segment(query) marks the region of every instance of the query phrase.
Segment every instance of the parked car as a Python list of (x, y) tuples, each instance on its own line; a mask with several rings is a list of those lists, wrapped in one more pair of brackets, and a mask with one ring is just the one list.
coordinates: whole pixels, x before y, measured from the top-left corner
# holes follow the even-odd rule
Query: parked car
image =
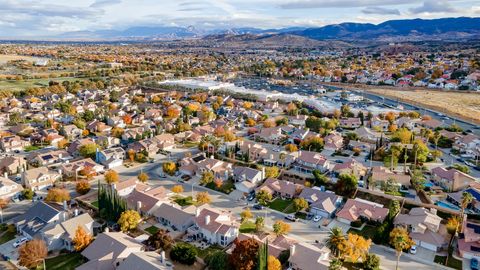
[(417, 250), (417, 249), (416, 245), (413, 245), (410, 249), (410, 254), (416, 254)]
[(254, 192), (252, 192), (248, 194), (246, 198), (248, 201), (253, 201), (255, 198), (256, 197)]
[(28, 241), (28, 239), (29, 238), (23, 237), (19, 239), (13, 243), (13, 247), (16, 248), (20, 246), (24, 243)]
[(470, 262), (470, 268), (473, 270), (478, 270), (479, 268), (479, 262), (477, 258), (472, 258)]
[(297, 218), (296, 218), (294, 214), (290, 214), (286, 216), (285, 215), (285, 219), (289, 220), (290, 221), (295, 222), (299, 219)]
[(263, 208), (264, 207), (260, 204), (256, 204), (252, 207), (257, 210), (262, 210)]
[(319, 216), (315, 216), (313, 219), (314, 222), (319, 222), (321, 219), (321, 217)]

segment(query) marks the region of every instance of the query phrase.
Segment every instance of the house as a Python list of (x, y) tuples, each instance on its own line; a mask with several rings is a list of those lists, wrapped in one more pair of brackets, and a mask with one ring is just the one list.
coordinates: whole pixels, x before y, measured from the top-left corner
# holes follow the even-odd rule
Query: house
[[(283, 235), (278, 236), (267, 234), (259, 234), (239, 233), (237, 240), (240, 241), (251, 239), (255, 240), (260, 246), (268, 242), (268, 254), (277, 258), (281, 255), (282, 252), (289, 251), (291, 246), (297, 243), (297, 241), (291, 238), (289, 238)], [(228, 254), (231, 254), (235, 247), (235, 242), (227, 251)]]
[(15, 225), (19, 233), (30, 239), (34, 239), (32, 238), (45, 227), (49, 224), (53, 224), (64, 220), (65, 215), (64, 211), (56, 208), (42, 201), (38, 201), (22, 214), (12, 219), (11, 223)]
[(152, 215), (155, 210), (162, 204), (168, 202), (168, 197), (171, 193), (162, 186), (154, 187), (149, 186), (144, 184), (138, 184), (135, 188), (127, 198), (127, 204), (130, 209), (134, 209), (143, 215)]
[(340, 150), (343, 146), (343, 137), (338, 133), (335, 132), (328, 135), (324, 138), (324, 149), (326, 150), (335, 151)]
[(81, 159), (70, 162), (68, 162), (64, 163), (59, 166), (59, 169), (62, 174), (67, 177), (73, 177), (77, 180), (80, 172), (86, 168), (92, 169), (91, 170), (96, 173), (99, 173), (104, 171), (104, 167), (101, 165), (95, 162), (90, 158), (84, 158), (86, 159)]
[(152, 215), (156, 217), (159, 223), (170, 227), (176, 231), (186, 232), (188, 228), (194, 224), (195, 212), (195, 207), (193, 206), (188, 207), (184, 208), (180, 208), (166, 203), (162, 203), (156, 210), (152, 212)]
[(308, 151), (299, 151), (299, 155), (296, 159), (294, 165), (293, 165), (295, 169), (301, 172), (308, 173), (312, 173), (314, 169), (315, 170), (319, 170), (322, 172), (329, 170), (330, 166), (330, 162), (322, 155), (320, 153)]
[(0, 141), (0, 149), (4, 151), (5, 152), (22, 151), (25, 147), (30, 146), (30, 142), (28, 141), (22, 140), (19, 136), (13, 135), (11, 136), (6, 136), (1, 138)]
[(236, 189), (241, 191), (247, 193), (251, 192), (265, 177), (265, 169), (259, 170), (247, 167), (240, 166), (236, 166), (233, 170), (233, 178), (235, 183)]
[(214, 174), (214, 178), (216, 179), (220, 179), (224, 181), (227, 181), (232, 174), (233, 172), (233, 164), (231, 163), (215, 159), (212, 157), (208, 158), (208, 157), (197, 162), (196, 164), (198, 167), (199, 174), (203, 174), (205, 172), (211, 172)]
[(75, 157), (79, 157), (80, 155), (79, 151), (80, 149), (83, 145), (93, 144), (96, 142), (90, 138), (84, 138), (82, 139), (78, 139), (74, 141), (68, 146), (67, 151), (71, 156)]
[(118, 195), (124, 197), (122, 196), (126, 196), (130, 195), (137, 186), (137, 184), (143, 186), (142, 190), (147, 188), (149, 186), (142, 184), (140, 184), (138, 179), (137, 177), (133, 177), (126, 180), (120, 181), (116, 183), (112, 184), (112, 188), (116, 190)]
[(291, 199), (297, 196), (301, 191), (303, 187), (302, 185), (296, 184), (292, 182), (277, 179), (273, 178), (268, 178), (260, 187), (256, 189), (257, 194), (260, 190), (264, 190), (276, 197), (286, 198)]
[(239, 227), (233, 214), (230, 212), (220, 210), (206, 206), (202, 208), (197, 208), (194, 221), (195, 225), (194, 227), (189, 228), (189, 234), (192, 234), (198, 238), (205, 239), (210, 244), (217, 244), (224, 247), (228, 245), (237, 238), (239, 231)]
[(372, 143), (376, 143), (382, 136), (380, 132), (378, 132), (374, 131), (367, 127), (363, 126), (363, 127), (358, 128), (353, 132), (357, 134), (359, 139), (364, 142)]
[(2, 199), (6, 199), (8, 200), (13, 197), (20, 193), (23, 189), (22, 185), (19, 184), (5, 177), (0, 177), (0, 198)]
[(313, 270), (311, 269), (320, 270), (329, 270), (329, 262), (330, 250), (324, 246), (320, 246), (306, 243), (296, 243), (290, 247), (290, 256), (288, 260), (289, 264), (289, 269), (294, 270)]
[(341, 118), (340, 121), (340, 126), (344, 128), (357, 128), (361, 126), (362, 124), (362, 122), (360, 118), (355, 118), (355, 117), (353, 118)]
[(388, 209), (383, 207), (383, 205), (365, 200), (360, 199), (356, 198), (357, 199), (348, 199), (347, 201), (341, 210), (337, 212), (336, 216), (338, 221), (350, 225), (354, 221), (361, 219), (371, 220), (372, 221), (383, 222), (387, 216), (389, 211)]
[(120, 264), (116, 269), (119, 270), (173, 270), (173, 264), (167, 260), (165, 256), (165, 252), (163, 251), (159, 254), (153, 251), (148, 252), (140, 252), (130, 253)]
[(239, 144), (240, 149), (239, 152), (244, 155), (248, 155), (248, 160), (251, 161), (256, 161), (261, 159), (267, 155), (268, 151), (267, 149), (260, 144), (252, 142), (246, 141), (240, 141)]
[(163, 133), (152, 138), (152, 142), (153, 140), (157, 145), (158, 149), (163, 150), (169, 150), (174, 148), (175, 146), (175, 139), (174, 135), (167, 133)]
[(0, 174), (4, 174), (11, 175), (20, 173), (26, 169), (27, 165), (25, 160), (23, 157), (13, 156), (6, 156), (8, 157), (1, 158), (0, 161)]
[(158, 153), (159, 149), (157, 143), (152, 139), (145, 139), (140, 141), (134, 142), (128, 145), (128, 150), (126, 151), (132, 150), (136, 153), (145, 153), (149, 157), (153, 157)]
[(279, 143), (279, 142), (286, 137), (283, 133), (282, 135), (282, 131), (281, 127), (271, 127), (269, 128), (262, 128), (260, 132), (254, 135), (256, 140), (261, 140), (268, 143), (275, 144)]
[(459, 237), (457, 241), (458, 252), (462, 258), (467, 259), (471, 259), (475, 257), (477, 258), (480, 257), (480, 224), (476, 222), (470, 220), (470, 221), (465, 218), (461, 226), (462, 226), (463, 237)]
[(376, 186), (381, 185), (387, 182), (388, 181), (392, 181), (397, 184), (396, 185), (400, 186), (409, 187), (411, 186), (411, 178), (409, 174), (406, 174), (402, 172), (398, 173), (399, 172), (394, 172), (387, 168), (382, 166), (375, 166), (373, 167), (372, 167), (370, 184), (372, 184)]
[(390, 125), (389, 121), (381, 119), (377, 117), (375, 117), (375, 118), (371, 120), (371, 127), (375, 129), (376, 130), (383, 131), (387, 131)]
[(367, 172), (367, 168), (360, 162), (352, 158), (342, 163), (336, 163), (333, 168), (332, 170), (335, 174), (339, 175), (344, 174), (351, 174), (356, 175), (357, 179), (362, 180), (364, 176), (365, 176)]
[(104, 232), (106, 233), (99, 234), (91, 244), (80, 254), (90, 261), (76, 268), (76, 270), (90, 270), (94, 269), (103, 270), (113, 270), (118, 268), (119, 266), (130, 254), (135, 253), (143, 252), (144, 247), (133, 238), (121, 232)]
[(298, 197), (305, 199), (309, 204), (310, 213), (314, 215), (326, 218), (331, 218), (337, 210), (342, 201), (342, 197), (335, 194), (331, 192), (324, 192), (317, 188), (311, 188), (306, 187), (302, 191)]
[(417, 246), (420, 246), (429, 250), (437, 252), (437, 251), (448, 246), (448, 239), (446, 229), (443, 227), (443, 234), (440, 233), (442, 218), (436, 215), (436, 209), (430, 209), (422, 208), (416, 207), (418, 208), (412, 208), (408, 214), (399, 214), (394, 220), (394, 226), (401, 226), (407, 229), (411, 238), (415, 241)]
[(110, 148), (100, 151), (97, 148), (96, 157), (96, 162), (101, 164), (105, 166), (105, 168), (110, 169), (118, 167), (122, 165), (125, 158), (125, 151), (123, 148), (119, 147), (113, 147), (115, 148)]
[(60, 173), (50, 170), (46, 167), (39, 167), (22, 172), (22, 182), (25, 186), (25, 187), (35, 191), (41, 190), (45, 189), (54, 185), (55, 181), (61, 180), (62, 176)]
[(69, 125), (61, 126), (60, 133), (66, 137), (70, 140), (74, 140), (80, 138), (82, 134), (82, 130), (76, 126), (72, 124)]
[(449, 192), (455, 192), (463, 189), (470, 185), (470, 184), (475, 182), (475, 178), (469, 175), (457, 170), (453, 168), (448, 169), (448, 170), (442, 167), (436, 167), (431, 170), (431, 175), (432, 175), (431, 179), (433, 182)]
[(41, 149), (43, 150), (33, 152), (31, 153), (26, 157), (29, 164), (35, 166), (39, 167), (42, 166), (47, 166), (59, 163), (63, 163), (73, 159), (73, 158), (67, 151), (63, 150), (53, 150), (49, 149), (47, 150)]
[(74, 251), (74, 245), (73, 240), (75, 237), (76, 231), (78, 227), (82, 227), (87, 234), (93, 235), (93, 225), (94, 221), (88, 213), (83, 213), (85, 214), (78, 215), (64, 221), (49, 224), (42, 228), (39, 233), (41, 237), (47, 245), (49, 251), (56, 250), (60, 250), (65, 249), (70, 251)]

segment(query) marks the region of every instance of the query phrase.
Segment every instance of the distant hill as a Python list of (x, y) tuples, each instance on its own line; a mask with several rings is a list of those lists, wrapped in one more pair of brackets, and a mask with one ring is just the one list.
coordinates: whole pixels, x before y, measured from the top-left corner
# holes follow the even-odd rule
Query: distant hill
[[(480, 18), (459, 17), (461, 18), (447, 18), (427, 20), (421, 19), (397, 20), (386, 21), (377, 25), (366, 23), (344, 23), (314, 28), (293, 27), (278, 29), (261, 29), (249, 27), (224, 29), (206, 30), (193, 27), (139, 26), (121, 30), (107, 30), (89, 31), (69, 32), (57, 37), (63, 39), (96, 39), (119, 40), (149, 40), (199, 38), (214, 39), (234, 42), (239, 41), (251, 40), (258, 38), (273, 39), (276, 34), (283, 41), (290, 43), (295, 40), (290, 36), (305, 37), (310, 44), (314, 40), (389, 40), (421, 40), (444, 39), (468, 39), (480, 37)], [(299, 38), (297, 42), (303, 42)]]

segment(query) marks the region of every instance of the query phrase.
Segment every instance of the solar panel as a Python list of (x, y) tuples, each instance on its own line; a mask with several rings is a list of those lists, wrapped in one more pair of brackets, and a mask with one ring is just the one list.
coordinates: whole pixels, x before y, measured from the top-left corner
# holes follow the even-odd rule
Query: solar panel
[(480, 252), (480, 247), (475, 246), (471, 246), (471, 251)]
[(467, 228), (469, 228), (473, 229), (475, 233), (480, 234), (480, 225), (475, 224), (471, 223), (467, 223)]

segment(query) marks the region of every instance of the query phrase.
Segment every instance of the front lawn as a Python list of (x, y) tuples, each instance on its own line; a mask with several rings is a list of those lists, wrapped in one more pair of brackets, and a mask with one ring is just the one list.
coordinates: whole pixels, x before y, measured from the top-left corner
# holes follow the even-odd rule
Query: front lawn
[(245, 221), (240, 225), (239, 232), (242, 233), (248, 233), (255, 232), (256, 228), (255, 223), (250, 221)]
[(35, 151), (43, 148), (43, 146), (29, 145), (31, 146), (26, 146), (24, 149), (25, 152)]
[(186, 206), (193, 205), (194, 203), (193, 198), (191, 196), (185, 197), (181, 197), (179, 196), (174, 199), (174, 202), (183, 207)]
[(365, 238), (371, 239), (373, 240), (377, 231), (377, 228), (369, 225), (365, 225), (360, 231), (354, 228), (350, 228), (348, 231), (348, 233), (352, 233), (360, 235), (364, 237)]
[(147, 228), (146, 227), (145, 231), (151, 234), (152, 235), (153, 235), (157, 232), (160, 231), (158, 230), (160, 229), (155, 226), (151, 226)]
[(86, 261), (83, 256), (79, 253), (70, 253), (68, 254), (62, 254), (52, 258), (49, 258), (45, 260), (46, 269), (51, 270), (73, 270), (79, 266), (86, 262)]
[(222, 249), (223, 248), (217, 245), (213, 245), (203, 249), (197, 248), (197, 253), (200, 258), (204, 259), (210, 254), (212, 254), (217, 251), (221, 251)]
[(90, 204), (98, 209), (99, 207), (99, 202), (98, 201), (94, 201), (90, 203)]
[(234, 181), (227, 180), (229, 181), (224, 181), (222, 185), (219, 187), (218, 188), (214, 182), (211, 182), (205, 185), (206, 187), (211, 189), (217, 191), (227, 194), (230, 194), (234, 189), (235, 191), (235, 186), (233, 182)]
[(282, 212), (283, 212), (291, 205), (293, 201), (289, 199), (285, 200), (280, 198), (276, 198), (276, 199), (269, 203), (269, 208)]
[[(460, 260), (455, 259), (453, 256), (450, 256), (448, 261), (448, 265), (447, 266), (454, 269), (462, 269), (462, 261)], [(442, 265), (445, 265), (446, 256), (442, 256), (436, 255), (434, 259), (434, 262)]]

